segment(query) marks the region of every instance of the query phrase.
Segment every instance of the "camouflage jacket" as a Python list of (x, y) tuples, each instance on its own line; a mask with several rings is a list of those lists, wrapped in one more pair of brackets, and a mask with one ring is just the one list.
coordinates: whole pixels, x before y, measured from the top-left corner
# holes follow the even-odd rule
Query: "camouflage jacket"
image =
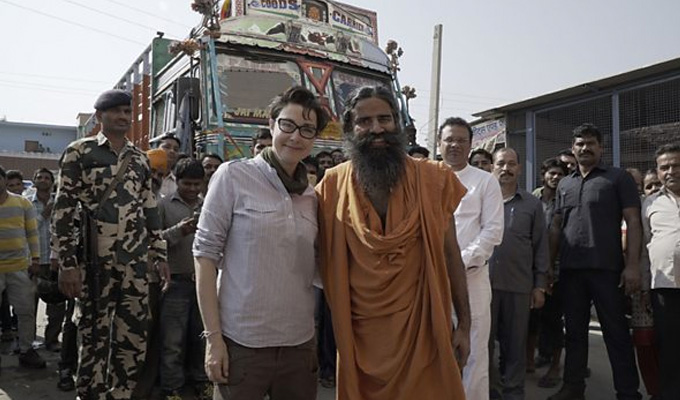
[(71, 143), (61, 157), (57, 193), (53, 213), (52, 228), (55, 238), (53, 244), (61, 262), (62, 268), (70, 268), (79, 266), (76, 251), (79, 241), (74, 223), (78, 204), (90, 211), (94, 211), (99, 205), (99, 200), (113, 180), (126, 153), (132, 152), (132, 156), (123, 178), (96, 214), (98, 231), (98, 253), (101, 261), (125, 264), (132, 262), (146, 262), (150, 256), (153, 261), (166, 261), (166, 245), (161, 235), (161, 226), (155, 197), (151, 188), (151, 176), (148, 158), (143, 152), (128, 141), (119, 154), (115, 153), (105, 135), (101, 132), (95, 136), (81, 139)]

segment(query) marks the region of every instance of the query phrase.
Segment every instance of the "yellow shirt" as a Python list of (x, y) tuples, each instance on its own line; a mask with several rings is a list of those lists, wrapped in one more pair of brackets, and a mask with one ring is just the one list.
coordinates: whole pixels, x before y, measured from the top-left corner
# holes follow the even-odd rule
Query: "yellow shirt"
[(39, 238), (37, 228), (36, 212), (33, 206), (29, 200), (19, 195), (13, 194), (8, 192), (8, 197), (0, 206), (0, 273), (14, 272), (28, 268), (28, 260), (27, 247), (30, 251), (30, 256), (37, 259), (40, 255), (39, 246)]

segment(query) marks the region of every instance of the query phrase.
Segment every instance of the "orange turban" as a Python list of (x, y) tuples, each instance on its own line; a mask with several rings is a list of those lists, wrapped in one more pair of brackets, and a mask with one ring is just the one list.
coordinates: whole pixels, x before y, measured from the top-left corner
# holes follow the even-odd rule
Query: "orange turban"
[(168, 161), (166, 152), (162, 149), (152, 149), (147, 151), (147, 155), (149, 159), (150, 163), (150, 167), (153, 169), (165, 171), (167, 168)]

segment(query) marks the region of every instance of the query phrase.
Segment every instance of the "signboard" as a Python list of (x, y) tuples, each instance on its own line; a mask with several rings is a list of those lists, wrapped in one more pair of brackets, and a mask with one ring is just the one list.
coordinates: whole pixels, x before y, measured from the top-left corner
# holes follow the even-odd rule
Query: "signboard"
[[(362, 57), (362, 51), (365, 46), (357, 35), (353, 35), (345, 30), (334, 29), (320, 24), (312, 24), (300, 19), (281, 20), (273, 18), (265, 18), (262, 14), (257, 17), (239, 20), (235, 19), (222, 21), (222, 30), (229, 33), (222, 35), (220, 40), (225, 41), (236, 42), (263, 47), (277, 47), (278, 49), (296, 52), (304, 51), (304, 53), (318, 57), (328, 58), (327, 50), (336, 53), (341, 56), (355, 59), (359, 63)], [(264, 39), (259, 41), (257, 37)]]
[(368, 17), (347, 12), (341, 8), (329, 3), (329, 23), (335, 28), (364, 35), (372, 38), (374, 34), (374, 29), (370, 24)]
[(223, 116), (224, 119), (261, 119), (265, 120), (269, 118), (269, 114), (267, 108), (251, 108), (239, 107), (231, 112), (225, 112)]
[(492, 153), (498, 143), (505, 143), (506, 139), (506, 123), (504, 119), (500, 119), (496, 120), (486, 121), (472, 126), (473, 132), (472, 149), (483, 148)]
[(296, 18), (300, 17), (301, 11), (300, 0), (246, 0), (246, 15), (272, 15), (292, 18)]

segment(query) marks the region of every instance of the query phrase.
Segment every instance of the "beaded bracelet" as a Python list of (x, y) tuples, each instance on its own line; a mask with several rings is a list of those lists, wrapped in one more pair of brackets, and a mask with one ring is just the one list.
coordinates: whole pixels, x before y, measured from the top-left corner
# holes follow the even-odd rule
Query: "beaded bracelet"
[(218, 330), (214, 330), (216, 331), (204, 331), (200, 334), (200, 338), (202, 339), (206, 339), (213, 335), (218, 334), (221, 332)]

